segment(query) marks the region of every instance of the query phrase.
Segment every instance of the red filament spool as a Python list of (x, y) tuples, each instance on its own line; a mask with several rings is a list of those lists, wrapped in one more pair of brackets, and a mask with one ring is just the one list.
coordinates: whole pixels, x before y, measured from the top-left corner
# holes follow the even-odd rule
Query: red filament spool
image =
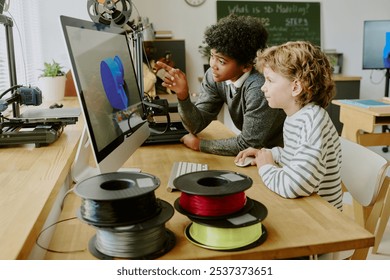
[(245, 205), (246, 201), (246, 197), (245, 192), (240, 192), (228, 195), (220, 196), (208, 196), (194, 195), (182, 192), (180, 198), (179, 205), (185, 210), (195, 215), (209, 217), (217, 217), (231, 214), (236, 212), (242, 209)]

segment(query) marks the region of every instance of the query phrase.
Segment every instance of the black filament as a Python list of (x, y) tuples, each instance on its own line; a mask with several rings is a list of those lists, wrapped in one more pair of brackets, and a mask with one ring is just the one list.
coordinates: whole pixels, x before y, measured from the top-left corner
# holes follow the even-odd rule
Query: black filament
[(84, 220), (92, 222), (96, 225), (107, 225), (135, 223), (143, 221), (156, 215), (161, 210), (157, 202), (154, 192), (150, 192), (144, 195), (130, 198), (107, 201), (100, 201), (83, 199), (80, 209), (81, 215)]

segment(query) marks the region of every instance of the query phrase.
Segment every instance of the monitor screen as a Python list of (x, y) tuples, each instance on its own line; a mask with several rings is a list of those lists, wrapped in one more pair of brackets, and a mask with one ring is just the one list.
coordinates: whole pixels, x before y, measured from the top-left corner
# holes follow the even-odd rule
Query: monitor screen
[(390, 61), (389, 52), (385, 53), (384, 52), (387, 40), (387, 50), (390, 50), (390, 20), (370, 20), (364, 21), (363, 40), (363, 69), (383, 69), (390, 68)]
[[(128, 42), (128, 37), (123, 29), (117, 28), (69, 17), (61, 16), (61, 22), (70, 59), (75, 83), (83, 114), (85, 118), (87, 135), (92, 146), (92, 152), (98, 168), (99, 173), (113, 172), (118, 170), (136, 149), (143, 143), (150, 133), (145, 117), (145, 113)], [(81, 159), (85, 162), (89, 159)]]

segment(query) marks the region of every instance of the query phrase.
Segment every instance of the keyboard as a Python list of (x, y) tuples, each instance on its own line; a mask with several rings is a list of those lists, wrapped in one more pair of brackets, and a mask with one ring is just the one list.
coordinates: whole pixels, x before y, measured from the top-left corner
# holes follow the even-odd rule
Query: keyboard
[(168, 191), (172, 191), (176, 190), (176, 189), (173, 183), (174, 179), (182, 175), (193, 172), (208, 170), (208, 165), (203, 163), (183, 162), (174, 162), (174, 163), (172, 167), (171, 172), (168, 183), (168, 188), (167, 186)]

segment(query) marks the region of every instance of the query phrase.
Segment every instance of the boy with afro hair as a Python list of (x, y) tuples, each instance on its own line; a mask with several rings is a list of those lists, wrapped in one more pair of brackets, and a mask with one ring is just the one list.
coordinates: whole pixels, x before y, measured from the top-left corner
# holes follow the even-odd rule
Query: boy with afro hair
[[(166, 72), (163, 85), (176, 93), (178, 101), (178, 110), (184, 125), (190, 133), (184, 136), (181, 140), (186, 146), (194, 150), (214, 154), (232, 156), (249, 147), (255, 147), (260, 148), (264, 147), (271, 148), (275, 146), (283, 145), (282, 130), (285, 115), (282, 110), (270, 108), (261, 89), (265, 78), (253, 67), (257, 51), (265, 48), (268, 34), (259, 18), (247, 16), (238, 16), (233, 14), (220, 20), (205, 31), (205, 43), (210, 47), (210, 67), (206, 72), (202, 81), (199, 96), (195, 104), (191, 102), (187, 80), (185, 74), (181, 71), (162, 63), (158, 63)], [(232, 137), (222, 138), (217, 140), (203, 139), (198, 138), (196, 134), (200, 132), (216, 119), (225, 103), (234, 124), (240, 131), (239, 135)]]

